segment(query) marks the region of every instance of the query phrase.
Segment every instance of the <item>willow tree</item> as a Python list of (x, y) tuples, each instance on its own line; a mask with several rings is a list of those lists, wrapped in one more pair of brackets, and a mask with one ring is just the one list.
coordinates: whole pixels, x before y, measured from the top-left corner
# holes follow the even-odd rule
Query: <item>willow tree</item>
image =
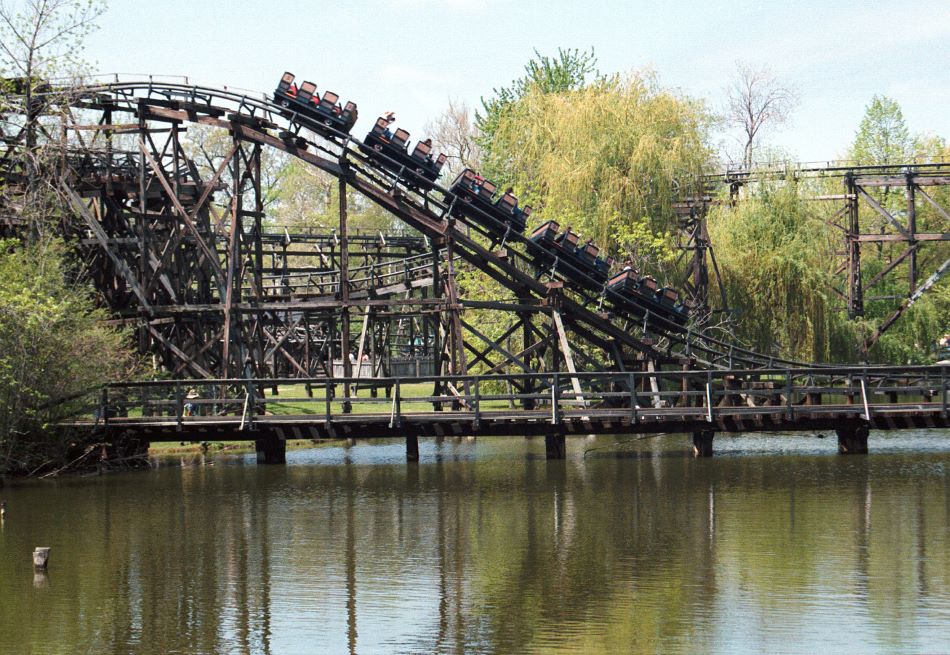
[(677, 224), (672, 202), (698, 179), (710, 156), (707, 137), (712, 118), (702, 103), (661, 85), (654, 73), (642, 72), (623, 77), (600, 78), (585, 87), (552, 94), (532, 87), (501, 116), (485, 158), (500, 184), (512, 185), (522, 202), (534, 205), (536, 220), (552, 219), (571, 226), (615, 255), (639, 259), (642, 266), (650, 270), (670, 264), (675, 256), (672, 234)]
[(804, 360), (853, 359), (855, 340), (850, 327), (836, 312), (832, 289), (832, 256), (837, 243), (822, 221), (821, 208), (807, 201), (793, 181), (772, 185), (760, 185), (753, 196), (733, 206), (726, 203), (713, 208), (709, 216), (709, 230), (725, 285), (729, 306), (735, 311), (739, 339), (756, 350), (774, 355)]

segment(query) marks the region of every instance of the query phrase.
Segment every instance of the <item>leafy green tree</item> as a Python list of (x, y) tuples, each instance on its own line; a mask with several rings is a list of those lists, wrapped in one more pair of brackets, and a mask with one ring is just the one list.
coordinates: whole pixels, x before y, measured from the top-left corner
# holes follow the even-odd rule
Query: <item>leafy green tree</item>
[(856, 340), (851, 332), (854, 327), (835, 315), (830, 291), (832, 278), (830, 268), (835, 247), (834, 237), (821, 221), (821, 209), (806, 200), (810, 191), (801, 191), (793, 181), (771, 185), (764, 184), (758, 187), (755, 194), (734, 206), (724, 202), (711, 210), (708, 221), (709, 229), (726, 290), (729, 307), (736, 312), (737, 335), (740, 341), (761, 352), (808, 361), (845, 360), (854, 358)]
[(672, 235), (678, 223), (672, 206), (677, 195), (688, 193), (712, 155), (707, 144), (711, 117), (702, 103), (661, 86), (653, 73), (642, 73), (623, 78), (600, 79), (584, 87), (550, 94), (534, 88), (507, 109), (497, 124), (490, 154), (500, 183), (513, 185), (519, 198), (537, 208), (536, 220), (554, 219), (592, 239), (613, 255), (636, 258), (647, 270), (670, 262), (674, 257)]
[(596, 68), (597, 60), (593, 50), (563, 49), (559, 48), (556, 58), (542, 55), (535, 49), (535, 57), (525, 65), (523, 76), (514, 80), (509, 86), (493, 89), (493, 95), (488, 98), (481, 98), (482, 110), (475, 113), (475, 125), (477, 132), (476, 142), (489, 156), (488, 166), (484, 171), (491, 175), (495, 172), (491, 167), (491, 154), (495, 152), (494, 141), (499, 123), (509, 110), (531, 91), (542, 93), (556, 93), (583, 88), (592, 74), (597, 78), (601, 77)]
[(23, 246), (14, 241), (0, 242), (0, 466), (3, 471), (29, 472), (49, 461), (62, 461), (68, 448), (67, 442), (48, 432), (49, 425), (68, 417), (89, 400), (87, 393), (108, 382), (128, 375), (135, 369), (126, 333), (105, 325), (106, 312), (95, 308), (88, 290), (69, 281), (66, 276), (65, 249), (61, 242), (53, 242)]
[(883, 95), (875, 95), (867, 107), (858, 129), (851, 150), (851, 157), (856, 163), (865, 165), (904, 164), (912, 160), (914, 153), (914, 141), (906, 125), (902, 110), (897, 102)]

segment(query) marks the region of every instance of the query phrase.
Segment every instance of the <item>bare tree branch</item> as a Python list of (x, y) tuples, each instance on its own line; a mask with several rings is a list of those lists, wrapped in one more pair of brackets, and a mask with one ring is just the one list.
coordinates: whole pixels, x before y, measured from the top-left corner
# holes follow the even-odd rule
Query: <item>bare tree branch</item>
[(742, 129), (743, 164), (746, 169), (751, 168), (755, 149), (764, 133), (787, 122), (799, 99), (797, 90), (790, 86), (782, 84), (768, 68), (755, 68), (741, 62), (737, 62), (735, 76), (727, 90), (726, 123)]
[(436, 118), (425, 125), (425, 132), (432, 138), (435, 149), (447, 155), (446, 173), (453, 176), (465, 168), (478, 169), (481, 157), (480, 148), (476, 142), (477, 130), (470, 111), (466, 103), (450, 99), (447, 108)]

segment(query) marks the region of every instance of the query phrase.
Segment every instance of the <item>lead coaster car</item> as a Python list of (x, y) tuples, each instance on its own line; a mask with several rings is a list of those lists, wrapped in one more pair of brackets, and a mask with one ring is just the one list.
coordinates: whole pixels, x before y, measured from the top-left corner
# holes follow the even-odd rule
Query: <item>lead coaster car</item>
[(308, 81), (303, 82), (299, 89), (295, 89), (294, 83), (295, 75), (285, 71), (274, 93), (274, 102), (286, 110), (283, 115), (291, 119), (294, 114), (305, 119), (304, 123), (309, 128), (325, 137), (334, 137), (334, 131), (349, 134), (358, 117), (357, 105), (351, 101), (341, 107), (337, 93), (325, 91), (321, 99), (318, 94), (316, 84)]
[(397, 129), (391, 136), (387, 135), (389, 123), (385, 118), (380, 117), (359, 147), (371, 163), (396, 174), (409, 186), (425, 191), (431, 189), (440, 174), (447, 157), (444, 153), (433, 159), (431, 145), (423, 141), (416, 142), (411, 154), (408, 149), (409, 132), (401, 128)]

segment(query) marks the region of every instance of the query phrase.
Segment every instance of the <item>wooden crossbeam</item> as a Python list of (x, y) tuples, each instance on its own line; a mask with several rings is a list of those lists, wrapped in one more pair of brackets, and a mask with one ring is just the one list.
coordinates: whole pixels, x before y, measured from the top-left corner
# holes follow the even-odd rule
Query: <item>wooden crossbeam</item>
[(108, 242), (108, 236), (102, 226), (91, 213), (82, 200), (64, 181), (60, 186), (75, 211), (81, 215), (96, 238), (119, 272), (128, 284), (146, 311), (151, 312), (152, 308), (145, 293), (134, 274), (123, 259), (114, 253)]

